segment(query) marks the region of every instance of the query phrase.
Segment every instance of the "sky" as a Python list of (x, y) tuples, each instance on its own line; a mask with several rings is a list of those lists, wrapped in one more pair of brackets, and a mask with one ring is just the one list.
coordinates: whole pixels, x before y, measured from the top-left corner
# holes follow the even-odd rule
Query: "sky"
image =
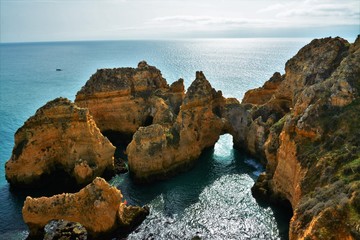
[(87, 40), (155, 39), (192, 38), (289, 37), (317, 37), (338, 36), (355, 38), (360, 32), (360, 0), (0, 0), (0, 42), (72, 41)]

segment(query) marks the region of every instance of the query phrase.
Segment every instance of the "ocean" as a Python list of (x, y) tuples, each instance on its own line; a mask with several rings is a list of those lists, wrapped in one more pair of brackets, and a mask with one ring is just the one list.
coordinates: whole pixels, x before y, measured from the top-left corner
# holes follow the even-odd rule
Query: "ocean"
[[(169, 84), (183, 77), (186, 89), (195, 78), (195, 72), (201, 70), (215, 89), (222, 91), (225, 97), (234, 97), (241, 100), (247, 90), (261, 86), (276, 71), (283, 73), (285, 64), (301, 47), (308, 43), (311, 39), (198, 39), (194, 40), (151, 41), (110, 41), (76, 42), (26, 43), (0, 43), (0, 235), (0, 239), (24, 239), (27, 235), (27, 227), (22, 221), (21, 209), (26, 195), (39, 196), (45, 194), (51, 196), (52, 192), (26, 191), (11, 189), (5, 178), (4, 167), (6, 161), (10, 158), (16, 130), (45, 103), (60, 96), (74, 100), (76, 93), (96, 70), (101, 68), (134, 67), (143, 59), (160, 70)], [(204, 152), (190, 171), (178, 175), (168, 180), (144, 186), (134, 184), (127, 174), (117, 176), (109, 181), (121, 190), (125, 198), (130, 204), (149, 205), (152, 212), (139, 228), (129, 236), (129, 239), (190, 239), (196, 236), (206, 239), (287, 239), (289, 216), (280, 209), (263, 203), (258, 203), (251, 195), (250, 189), (263, 167), (252, 157), (233, 149), (231, 135), (223, 135), (213, 149), (209, 149)], [(63, 71), (56, 71), (59, 67)]]

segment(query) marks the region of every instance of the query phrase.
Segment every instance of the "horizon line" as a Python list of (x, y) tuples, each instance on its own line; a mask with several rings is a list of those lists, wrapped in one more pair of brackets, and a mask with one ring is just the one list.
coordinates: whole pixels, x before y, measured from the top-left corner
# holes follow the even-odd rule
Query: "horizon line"
[(351, 37), (349, 36), (331, 36), (333, 35), (318, 37), (305, 36), (303, 37), (293, 36), (283, 37), (279, 36), (267, 37), (246, 37), (248, 36), (240, 37), (196, 37), (174, 38), (147, 38), (141, 39), (143, 38), (125, 39), (127, 38), (121, 39), (91, 39), (69, 40), (51, 40), (29, 41), (10, 41), (2, 42), (0, 39), (0, 44), (25, 44), (48, 43), (65, 43), (88, 42), (107, 42), (130, 41), (179, 41), (202, 40), (215, 40), (248, 39), (318, 39), (330, 37), (334, 38), (339, 37), (345, 39), (350, 42), (349, 38), (354, 41), (360, 34)]

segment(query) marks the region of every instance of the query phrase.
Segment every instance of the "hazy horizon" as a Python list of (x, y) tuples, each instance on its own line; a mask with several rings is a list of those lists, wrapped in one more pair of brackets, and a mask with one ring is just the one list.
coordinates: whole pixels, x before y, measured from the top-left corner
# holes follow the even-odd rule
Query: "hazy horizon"
[(275, 0), (271, 1), (261, 0), (201, 0), (197, 1), (183, 0), (156, 0), (152, 1), (138, 0), (0, 0), (0, 42), (36, 42), (69, 41), (124, 40), (135, 40), (205, 38), (272, 38), (276, 37), (301, 38), (307, 38), (337, 36), (354, 39), (360, 32), (360, 0), (345, 0), (340, 2), (335, 0), (305, 0), (295, 1)]

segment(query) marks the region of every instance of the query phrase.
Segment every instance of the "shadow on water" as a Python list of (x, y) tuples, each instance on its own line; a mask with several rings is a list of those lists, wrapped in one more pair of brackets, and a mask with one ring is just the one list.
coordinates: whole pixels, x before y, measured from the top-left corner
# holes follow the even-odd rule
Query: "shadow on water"
[[(111, 179), (110, 183), (118, 187), (129, 204), (134, 205), (144, 205), (148, 204), (156, 198), (161, 196), (163, 200), (163, 215), (168, 216), (181, 215), (188, 208), (199, 201), (199, 197), (205, 188), (213, 184), (216, 180), (225, 175), (238, 174), (245, 174), (251, 177), (255, 181), (258, 176), (263, 169), (261, 165), (250, 156), (233, 148), (232, 145), (232, 139), (230, 135), (222, 136), (214, 148), (209, 148), (204, 151), (196, 162), (191, 170), (180, 174), (165, 181), (156, 182), (149, 185), (139, 185), (134, 183), (130, 178), (128, 173), (116, 176)], [(43, 196), (51, 196), (60, 192), (59, 185), (56, 189), (51, 186), (41, 190), (25, 189), (13, 189), (7, 184), (0, 189), (0, 236), (11, 236), (7, 239), (20, 239), (24, 237), (17, 238), (12, 236), (26, 236), (27, 227), (23, 221), (21, 210), (26, 196), (38, 197)], [(260, 206), (264, 208), (271, 208), (277, 224), (281, 239), (288, 239), (289, 222), (291, 215), (287, 208), (276, 206), (272, 206), (267, 203), (257, 201)], [(126, 147), (118, 147), (117, 154), (122, 156)], [(69, 192), (77, 191), (78, 189), (69, 190), (68, 185), (64, 191)]]
[[(121, 189), (122, 194), (129, 204), (140, 205), (145, 205), (149, 203), (159, 196), (162, 196), (164, 207), (164, 215), (169, 217), (183, 213), (185, 209), (199, 201), (199, 196), (204, 189), (215, 182), (216, 180), (225, 175), (238, 174), (248, 174), (255, 182), (259, 174), (263, 171), (263, 167), (253, 158), (246, 154), (237, 150), (232, 147), (232, 138), (229, 134), (221, 138), (214, 148), (209, 148), (203, 151), (200, 157), (196, 162), (192, 169), (186, 172), (182, 173), (164, 181), (157, 182), (146, 185), (135, 184), (131, 179), (128, 173), (116, 176), (109, 182)], [(279, 233), (282, 239), (288, 239), (289, 221), (291, 216), (288, 211), (278, 206), (274, 206), (264, 202), (258, 203), (263, 208), (271, 208), (274, 214), (278, 227)]]
[(264, 208), (270, 207), (273, 211), (280, 235), (282, 240), (288, 240), (289, 238), (289, 227), (290, 221), (293, 215), (293, 211), (290, 202), (286, 201), (283, 201), (277, 204), (267, 202), (263, 200), (257, 199), (256, 200), (259, 205), (260, 206)]
[(65, 192), (69, 193), (76, 192), (81, 188), (75, 186), (72, 181), (63, 181), (66, 179), (67, 175), (61, 172), (57, 174), (46, 180), (46, 184), (41, 184), (41, 188), (13, 188), (10, 184), (6, 183), (0, 190), (0, 239), (22, 239), (26, 237), (28, 228), (24, 222), (22, 216), (22, 209), (25, 200), (27, 196), (36, 197), (40, 197), (44, 196), (48, 197)]

